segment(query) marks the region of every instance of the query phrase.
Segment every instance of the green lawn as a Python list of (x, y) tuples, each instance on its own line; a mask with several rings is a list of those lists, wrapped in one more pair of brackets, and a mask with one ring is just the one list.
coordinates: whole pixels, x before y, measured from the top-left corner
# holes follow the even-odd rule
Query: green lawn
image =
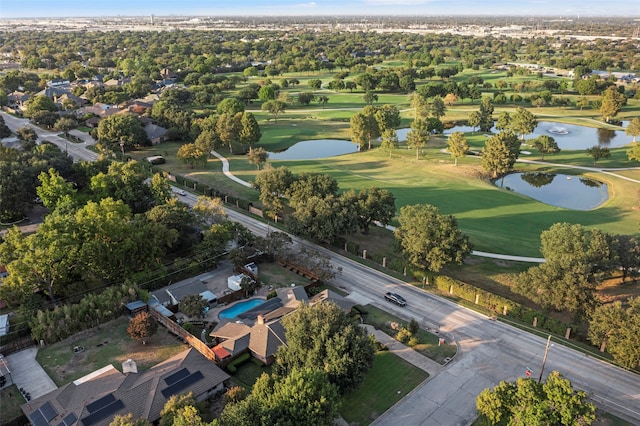
[(405, 396), (428, 377), (428, 374), (393, 354), (386, 351), (376, 353), (373, 366), (357, 390), (343, 397), (340, 412), (343, 418), (351, 425), (365, 425), (369, 424)]
[[(425, 356), (439, 363), (444, 363), (445, 358), (450, 358), (454, 356), (457, 350), (455, 345), (447, 344), (439, 346), (439, 337), (422, 329), (418, 331), (419, 344), (413, 347), (413, 349)], [(370, 324), (383, 331), (390, 336), (395, 336), (395, 331), (387, 324), (394, 322), (404, 327), (409, 323), (397, 317), (372, 305), (367, 305), (363, 308), (368, 312), (364, 317), (364, 322)]]
[(249, 391), (258, 378), (264, 373), (270, 374), (272, 371), (272, 366), (260, 366), (250, 360), (242, 364), (232, 376), (232, 380), (236, 382), (236, 384), (243, 387)]
[(287, 287), (293, 284), (304, 286), (310, 283), (309, 280), (282, 266), (275, 263), (261, 263), (259, 266), (259, 270), (260, 280), (267, 286), (271, 285), (276, 288), (283, 287)]

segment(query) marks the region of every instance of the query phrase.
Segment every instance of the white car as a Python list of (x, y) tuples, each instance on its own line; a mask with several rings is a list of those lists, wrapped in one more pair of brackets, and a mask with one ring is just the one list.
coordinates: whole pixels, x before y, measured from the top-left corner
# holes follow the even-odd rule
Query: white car
[(187, 194), (188, 193), (184, 190), (182, 189), (178, 189), (175, 191), (178, 195), (182, 196), (186, 196)]

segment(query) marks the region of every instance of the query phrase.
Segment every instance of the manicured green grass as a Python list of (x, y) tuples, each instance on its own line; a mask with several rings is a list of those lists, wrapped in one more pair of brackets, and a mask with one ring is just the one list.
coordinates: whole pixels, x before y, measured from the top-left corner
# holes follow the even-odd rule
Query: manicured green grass
[(260, 280), (267, 286), (272, 285), (276, 288), (283, 287), (287, 287), (293, 284), (304, 286), (310, 283), (309, 280), (275, 263), (261, 263), (259, 266), (259, 270)]
[[(185, 345), (179, 341), (162, 326), (158, 326), (158, 332), (146, 341), (146, 345), (129, 337), (126, 331), (129, 320), (124, 316), (115, 320), (92, 329), (77, 334), (63, 341), (45, 347), (38, 351), (37, 359), (48, 374), (58, 386), (63, 385), (110, 364), (119, 370), (123, 361), (130, 359), (136, 361), (139, 370), (145, 370), (162, 361), (187, 349)], [(76, 346), (83, 347), (84, 351), (77, 353), (73, 350)]]
[[(456, 346), (448, 344), (438, 346), (439, 336), (426, 331), (421, 328), (418, 333), (419, 344), (413, 347), (413, 349), (425, 356), (439, 363), (444, 363), (444, 359), (453, 357), (456, 353)], [(394, 336), (396, 331), (389, 327), (388, 323), (396, 323), (403, 327), (407, 326), (408, 322), (397, 317), (372, 305), (367, 305), (363, 308), (368, 312), (364, 317), (364, 322), (373, 325), (378, 329), (383, 331), (389, 335)]]
[(272, 366), (260, 366), (255, 363), (251, 361), (247, 361), (238, 367), (237, 371), (232, 375), (232, 379), (240, 386), (244, 387), (245, 389), (250, 390), (253, 385), (260, 376), (264, 373), (270, 374), (272, 370)]
[(376, 353), (373, 366), (357, 390), (343, 397), (340, 412), (343, 418), (351, 425), (365, 425), (369, 424), (410, 392), (423, 381), (428, 378), (428, 374), (393, 354), (386, 351)]

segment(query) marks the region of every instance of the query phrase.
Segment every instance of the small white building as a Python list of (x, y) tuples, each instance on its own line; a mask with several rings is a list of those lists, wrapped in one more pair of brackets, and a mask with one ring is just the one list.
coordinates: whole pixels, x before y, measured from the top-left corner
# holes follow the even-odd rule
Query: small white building
[(243, 278), (248, 276), (247, 275), (241, 274), (239, 275), (235, 275), (228, 277), (228, 288), (233, 291), (237, 291), (241, 290), (241, 283)]

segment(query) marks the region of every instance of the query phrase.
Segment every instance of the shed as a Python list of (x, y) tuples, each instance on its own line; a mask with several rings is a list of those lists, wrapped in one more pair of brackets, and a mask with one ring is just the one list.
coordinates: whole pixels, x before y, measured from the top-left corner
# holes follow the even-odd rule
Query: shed
[(200, 295), (203, 299), (207, 301), (207, 303), (212, 304), (217, 302), (217, 297), (215, 294), (208, 290), (205, 291), (200, 293)]
[(135, 301), (131, 302), (130, 302), (125, 305), (125, 309), (126, 309), (128, 314), (130, 315), (134, 315), (134, 316), (141, 312), (146, 311), (148, 311), (148, 305), (142, 301), (138, 300)]
[(235, 275), (228, 277), (228, 288), (234, 291), (238, 291), (241, 290), (241, 282), (243, 278), (246, 275), (242, 274), (239, 274), (241, 275)]
[(174, 321), (176, 320), (175, 314), (166, 307), (162, 305), (156, 305), (152, 307), (152, 308), (164, 316)]
[(9, 322), (9, 318), (8, 314), (3, 314), (5, 315), (0, 315), (0, 336), (8, 335), (10, 326)]

